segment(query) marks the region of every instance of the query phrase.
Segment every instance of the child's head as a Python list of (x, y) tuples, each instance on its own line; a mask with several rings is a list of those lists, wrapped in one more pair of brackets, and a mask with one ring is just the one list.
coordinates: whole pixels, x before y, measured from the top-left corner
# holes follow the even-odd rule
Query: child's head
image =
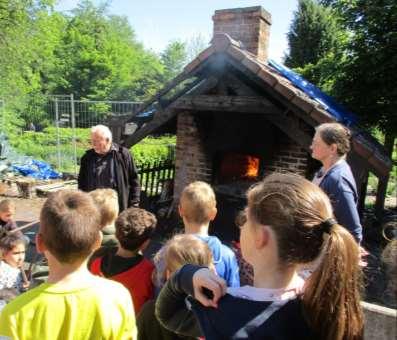
[(101, 215), (101, 227), (105, 227), (105, 226), (114, 224), (119, 212), (119, 208), (117, 192), (112, 189), (97, 189), (88, 193), (93, 199), (99, 210)]
[(188, 223), (199, 225), (207, 224), (208, 223), (215, 218), (217, 211), (215, 193), (209, 184), (201, 181), (196, 181), (185, 187), (181, 195), (179, 209), (181, 217)]
[(116, 231), (116, 237), (119, 242), (121, 247), (130, 251), (138, 251), (150, 237), (155, 229), (157, 222), (155, 215), (143, 209), (132, 207), (125, 210), (119, 215), (115, 223)]
[(12, 201), (8, 199), (3, 199), (5, 200), (0, 201), (0, 220), (4, 222), (9, 222), (13, 217), (15, 213), (15, 205)]
[(26, 243), (25, 238), (15, 234), (10, 234), (0, 239), (0, 246), (1, 256), (2, 260), (12, 267), (16, 268), (20, 268), (22, 266), (25, 259)]
[[(264, 250), (274, 244), (273, 253), (278, 260), (278, 270), (287, 270), (291, 268), (298, 268), (298, 265), (311, 262), (318, 258), (319, 263), (316, 269), (306, 282), (303, 298), (304, 307), (314, 328), (319, 332), (321, 338), (332, 339), (352, 338), (352, 334), (359, 334), (362, 330), (362, 320), (359, 290), (361, 279), (359, 265), (359, 247), (349, 232), (343, 227), (337, 224), (333, 217), (332, 207), (326, 194), (317, 186), (300, 176), (289, 174), (274, 174), (269, 176), (248, 191), (248, 206), (246, 211), (247, 219), (241, 232), (241, 244), (244, 257), (255, 266), (261, 265), (266, 266), (266, 256), (271, 256)], [(261, 254), (267, 254), (264, 258), (260, 261)], [(326, 296), (322, 293), (327, 290)], [(335, 320), (329, 322), (324, 320)]]
[(40, 227), (37, 242), (40, 251), (47, 251), (61, 263), (75, 263), (82, 262), (87, 259), (92, 252), (100, 243), (100, 214), (97, 207), (89, 194), (80, 191), (66, 190), (62, 190), (50, 195), (43, 205), (40, 216)]
[(275, 236), (277, 244), (280, 265), (287, 266), (294, 264), (307, 263), (313, 261), (320, 253), (323, 243), (323, 234), (320, 224), (333, 216), (331, 204), (325, 193), (315, 185), (299, 176), (288, 174), (274, 174), (269, 176), (248, 191), (247, 222), (268, 226)]
[[(157, 253), (154, 259), (157, 269), (163, 271), (157, 273), (159, 282), (163, 282), (173, 273), (186, 264), (192, 264), (209, 267), (213, 267), (213, 263), (212, 252), (206, 243), (193, 235), (187, 234), (179, 234), (167, 241), (163, 248)], [(165, 265), (158, 265), (161, 261)]]

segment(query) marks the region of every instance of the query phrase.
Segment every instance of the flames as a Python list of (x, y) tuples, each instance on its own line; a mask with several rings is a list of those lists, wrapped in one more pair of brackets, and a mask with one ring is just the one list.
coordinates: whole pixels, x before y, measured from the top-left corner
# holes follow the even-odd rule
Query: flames
[(255, 179), (259, 174), (259, 158), (254, 156), (235, 153), (226, 153), (221, 162), (220, 169), (220, 173), (222, 178), (227, 179)]

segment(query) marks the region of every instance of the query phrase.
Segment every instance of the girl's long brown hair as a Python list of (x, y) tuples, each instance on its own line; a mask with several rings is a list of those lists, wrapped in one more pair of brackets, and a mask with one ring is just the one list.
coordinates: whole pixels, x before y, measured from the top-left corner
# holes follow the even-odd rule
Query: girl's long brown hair
[(272, 174), (248, 191), (248, 213), (260, 224), (269, 226), (275, 233), (278, 246), (278, 253), (281, 266), (294, 266), (312, 262), (318, 258), (319, 262), (316, 269), (307, 281), (302, 299), (304, 308), (304, 312), (310, 325), (319, 338), (329, 340), (350, 340), (363, 338), (363, 318), (360, 303), (361, 272), (359, 268), (359, 248), (354, 239), (346, 229), (339, 225), (335, 224), (329, 229), (325, 227), (323, 222), (333, 217), (331, 204), (325, 193), (318, 187), (302, 177), (291, 174)]

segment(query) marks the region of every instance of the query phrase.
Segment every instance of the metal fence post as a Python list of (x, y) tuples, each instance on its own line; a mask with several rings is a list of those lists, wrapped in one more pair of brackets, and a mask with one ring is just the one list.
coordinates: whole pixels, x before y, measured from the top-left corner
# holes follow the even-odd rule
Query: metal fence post
[(76, 132), (76, 126), (75, 115), (74, 98), (74, 94), (70, 94), (71, 115), (72, 127), (72, 140), (74, 151), (73, 149), (74, 155), (74, 173), (76, 177), (77, 175), (77, 151)]
[(59, 113), (58, 104), (58, 100), (59, 99), (55, 98), (55, 119), (57, 135), (57, 153), (58, 167), (58, 171), (60, 171), (61, 166), (61, 162), (60, 145), (60, 139), (59, 132), (60, 134), (59, 127)]
[(4, 100), (0, 100), (0, 106), (1, 122), (1, 127), (0, 132), (6, 133), (5, 132), (5, 119)]

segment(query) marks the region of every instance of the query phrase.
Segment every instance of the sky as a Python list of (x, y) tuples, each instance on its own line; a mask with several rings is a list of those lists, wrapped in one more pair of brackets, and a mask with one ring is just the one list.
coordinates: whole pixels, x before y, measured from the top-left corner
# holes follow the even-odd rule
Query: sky
[[(212, 35), (213, 24), (212, 19), (215, 10), (222, 9), (255, 6), (260, 5), (272, 15), (272, 24), (270, 36), (269, 51), (270, 58), (280, 62), (287, 49), (287, 40), (286, 35), (289, 29), (293, 14), (297, 7), (297, 0), (267, 0), (263, 1), (253, 0), (138, 0), (109, 0), (109, 13), (126, 16), (135, 32), (138, 41), (142, 42), (145, 47), (158, 53), (162, 51), (170, 41), (177, 40), (188, 41), (199, 35), (209, 41)], [(55, 9), (66, 12), (77, 6), (79, 0), (59, 0)], [(99, 0), (92, 0), (97, 4), (103, 2)]]

